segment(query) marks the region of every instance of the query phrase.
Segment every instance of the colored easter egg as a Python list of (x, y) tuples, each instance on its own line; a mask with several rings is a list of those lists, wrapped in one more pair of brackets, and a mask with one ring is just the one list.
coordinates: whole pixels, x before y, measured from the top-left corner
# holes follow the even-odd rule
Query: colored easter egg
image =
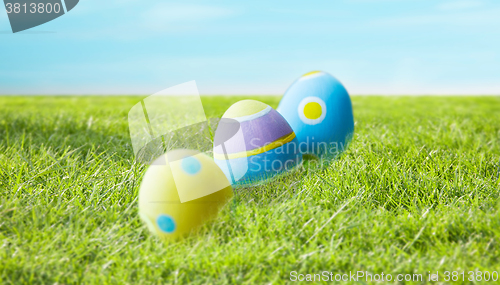
[(232, 196), (232, 187), (224, 174), (209, 156), (194, 150), (173, 150), (161, 156), (150, 165), (145, 174), (140, 187), (139, 196), (139, 213), (141, 218), (147, 225), (150, 231), (164, 239), (173, 239), (181, 237), (198, 228), (206, 221), (216, 216), (219, 210)]
[(285, 93), (277, 109), (277, 110), (288, 122), (296, 134), (299, 144), (299, 148), (301, 152), (315, 155), (324, 158), (334, 158), (346, 148), (352, 137), (354, 132), (354, 120), (351, 101), (348, 92), (338, 80), (329, 74), (321, 71), (314, 71), (304, 75), (293, 83)]
[(249, 185), (255, 185), (284, 172), (294, 167), (302, 161), (302, 156), (298, 149), (298, 142), (294, 132), (283, 116), (271, 107), (261, 102), (253, 100), (243, 100), (234, 104), (225, 112), (217, 128), (214, 140), (214, 160), (234, 186)]

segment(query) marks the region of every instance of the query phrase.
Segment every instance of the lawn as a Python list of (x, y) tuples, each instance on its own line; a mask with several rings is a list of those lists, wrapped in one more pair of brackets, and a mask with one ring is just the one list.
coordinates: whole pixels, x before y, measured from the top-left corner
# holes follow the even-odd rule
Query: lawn
[[(469, 278), (469, 271), (500, 272), (500, 97), (352, 97), (355, 119), (355, 136), (347, 151), (327, 167), (319, 168), (306, 164), (289, 174), (262, 186), (238, 189), (234, 197), (222, 211), (218, 219), (204, 226), (199, 234), (174, 243), (164, 243), (150, 234), (139, 218), (137, 208), (138, 189), (146, 167), (135, 162), (128, 131), (127, 112), (141, 97), (8, 97), (0, 97), (0, 284), (63, 284), (161, 284), (289, 283), (292, 270), (300, 274), (320, 274), (324, 271), (342, 274), (360, 271), (376, 274), (423, 274), (423, 280), (406, 283), (425, 284), (429, 273), (439, 272), (439, 281), (444, 283), (445, 271), (465, 272), (465, 279)], [(205, 108), (210, 117), (220, 116), (230, 105), (245, 97), (203, 97)], [(280, 97), (254, 97), (276, 108)]]

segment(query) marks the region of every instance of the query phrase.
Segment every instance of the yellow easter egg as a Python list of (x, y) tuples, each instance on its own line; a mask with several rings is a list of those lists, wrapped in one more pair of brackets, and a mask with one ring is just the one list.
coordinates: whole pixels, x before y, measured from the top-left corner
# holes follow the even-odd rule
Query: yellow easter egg
[(169, 151), (154, 161), (145, 174), (140, 187), (139, 196), (139, 214), (151, 232), (164, 239), (174, 239), (184, 236), (200, 227), (204, 222), (215, 217), (220, 209), (233, 196), (231, 185), (222, 171), (209, 156), (194, 150), (181, 150)]

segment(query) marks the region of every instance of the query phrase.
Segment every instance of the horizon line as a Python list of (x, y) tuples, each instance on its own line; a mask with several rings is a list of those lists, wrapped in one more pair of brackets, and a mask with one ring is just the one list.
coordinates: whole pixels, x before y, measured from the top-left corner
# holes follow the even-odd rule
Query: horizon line
[[(122, 94), (110, 93), (108, 94), (104, 93), (100, 94), (94, 93), (88, 94), (0, 94), (0, 97), (38, 97), (45, 96), (49, 97), (52, 96), (56, 97), (87, 96), (91, 97), (108, 96), (120, 96), (131, 97), (150, 96), (154, 94)], [(406, 94), (378, 94), (375, 93), (371, 94), (348, 94), (351, 96), (382, 96), (386, 97), (395, 96), (411, 96), (415, 97), (422, 96), (451, 97), (449, 96), (464, 97), (468, 96), (471, 97), (493, 97), (500, 96), (500, 93), (496, 94), (471, 94), (437, 93)], [(282, 96), (285, 94), (238, 94), (201, 94), (198, 96), (211, 97), (209, 96), (219, 97), (242, 96)]]

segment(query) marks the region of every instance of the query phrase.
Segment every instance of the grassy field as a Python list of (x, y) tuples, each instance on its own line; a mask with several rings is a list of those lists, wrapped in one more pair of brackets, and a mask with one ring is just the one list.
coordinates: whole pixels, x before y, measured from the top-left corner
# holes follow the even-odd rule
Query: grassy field
[[(345, 153), (324, 170), (306, 166), (263, 186), (238, 190), (217, 220), (204, 226), (201, 233), (179, 242), (166, 244), (151, 235), (138, 217), (137, 208), (138, 187), (146, 167), (135, 162), (128, 133), (127, 112), (141, 98), (135, 97), (0, 97), (0, 284), (63, 284), (161, 284), (290, 283), (291, 271), (303, 274), (323, 272), (344, 273), (359, 271), (389, 274), (422, 274), (427, 281), (429, 271), (439, 271), (440, 284), (444, 282), (444, 271), (464, 271), (467, 280), (469, 271), (500, 271), (500, 203), (499, 199), (500, 125), (500, 97), (353, 97), (356, 128), (353, 142)], [(232, 104), (243, 97), (205, 97), (204, 101), (209, 117), (219, 116)], [(276, 108), (280, 97), (255, 97)]]

